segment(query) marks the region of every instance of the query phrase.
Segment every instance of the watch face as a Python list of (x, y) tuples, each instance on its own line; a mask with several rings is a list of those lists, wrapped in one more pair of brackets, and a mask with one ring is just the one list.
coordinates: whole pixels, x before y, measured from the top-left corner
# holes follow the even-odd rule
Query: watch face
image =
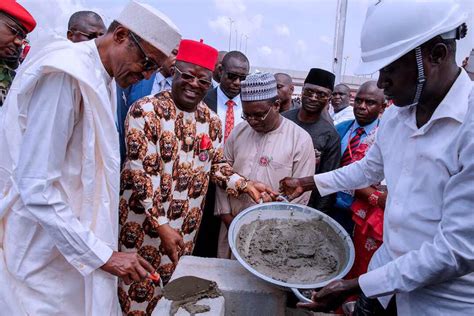
[(209, 152), (206, 150), (199, 152), (199, 160), (202, 162), (204, 162), (208, 160), (209, 158)]

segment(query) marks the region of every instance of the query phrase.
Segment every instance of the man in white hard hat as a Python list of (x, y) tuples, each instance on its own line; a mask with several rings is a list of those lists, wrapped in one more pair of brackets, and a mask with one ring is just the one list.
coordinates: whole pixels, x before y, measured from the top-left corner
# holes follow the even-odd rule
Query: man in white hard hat
[(369, 9), (361, 36), (362, 58), (359, 73), (368, 73), (380, 70), (378, 85), (395, 104), (385, 112), (374, 144), (364, 159), (332, 172), (300, 179), (283, 179), (280, 188), (292, 197), (316, 187), (322, 195), (344, 190), (358, 189), (386, 179), (389, 194), (384, 219), (383, 244), (372, 258), (368, 272), (356, 279), (335, 281), (313, 295), (312, 302), (299, 306), (317, 310), (330, 310), (350, 294), (361, 293), (354, 315), (389, 315), (390, 311), (383, 310), (395, 296), (398, 315), (474, 315), (474, 140), (474, 98), (473, 85), (464, 69), (457, 66), (455, 60), (456, 40), (465, 36), (467, 14), (456, 1), (438, 1), (380, 1)]
[(95, 40), (78, 43), (62, 40), (50, 43), (33, 55), (23, 66), (12, 86), (11, 95), (4, 105), (0, 133), (0, 249), (0, 315), (120, 315), (117, 294), (117, 276), (128, 283), (145, 279), (154, 269), (147, 261), (135, 253), (117, 253), (119, 184), (119, 140), (114, 120), (115, 106), (111, 84), (113, 78), (122, 88), (152, 75), (180, 40), (180, 34), (172, 22), (157, 9), (131, 1), (111, 25), (105, 35)]

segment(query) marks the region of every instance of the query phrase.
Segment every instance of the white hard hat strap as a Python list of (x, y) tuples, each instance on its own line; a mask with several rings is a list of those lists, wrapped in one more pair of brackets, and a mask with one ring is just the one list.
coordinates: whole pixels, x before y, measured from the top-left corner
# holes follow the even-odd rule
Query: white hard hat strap
[(423, 60), (420, 46), (419, 46), (415, 48), (415, 53), (417, 68), (418, 73), (417, 84), (414, 100), (413, 104), (417, 104), (421, 95), (424, 84), (426, 80), (424, 73)]

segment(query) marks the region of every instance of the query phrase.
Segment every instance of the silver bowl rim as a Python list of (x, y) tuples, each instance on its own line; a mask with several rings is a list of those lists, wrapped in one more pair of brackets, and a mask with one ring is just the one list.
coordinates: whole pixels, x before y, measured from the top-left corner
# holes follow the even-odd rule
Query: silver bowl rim
[[(342, 226), (333, 219), (324, 213), (308, 206), (283, 202), (271, 202), (251, 206), (240, 213), (233, 219), (228, 231), (228, 240), (232, 253), (242, 266), (254, 275), (268, 282), (279, 286), (297, 289), (312, 289), (324, 287), (326, 285), (335, 280), (343, 278), (350, 270), (354, 262), (355, 256), (354, 246), (351, 238)], [(262, 211), (270, 206), (289, 206), (295, 211), (301, 212), (306, 214), (310, 213), (320, 217), (322, 220), (332, 227), (345, 243), (347, 261), (344, 268), (336, 275), (329, 279), (320, 282), (308, 284), (289, 283), (273, 279), (261, 273), (248, 264), (240, 255), (235, 245), (235, 239), (238, 233), (236, 228), (242, 218), (253, 212)], [(289, 209), (283, 209), (280, 211), (286, 211)]]

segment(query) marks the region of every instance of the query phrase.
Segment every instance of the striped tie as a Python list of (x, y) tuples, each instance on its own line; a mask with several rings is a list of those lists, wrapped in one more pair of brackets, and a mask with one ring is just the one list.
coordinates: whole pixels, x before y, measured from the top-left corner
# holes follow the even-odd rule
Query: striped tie
[(227, 105), (227, 108), (225, 122), (224, 142), (225, 143), (231, 132), (234, 127), (234, 111), (233, 107), (237, 104), (232, 100), (228, 100), (225, 104)]
[(356, 135), (350, 139), (350, 141), (345, 151), (342, 156), (341, 161), (341, 167), (349, 164), (353, 162), (352, 159), (352, 153), (356, 150), (360, 143), (360, 138), (361, 136), (364, 132), (364, 128), (360, 127), (356, 129)]

